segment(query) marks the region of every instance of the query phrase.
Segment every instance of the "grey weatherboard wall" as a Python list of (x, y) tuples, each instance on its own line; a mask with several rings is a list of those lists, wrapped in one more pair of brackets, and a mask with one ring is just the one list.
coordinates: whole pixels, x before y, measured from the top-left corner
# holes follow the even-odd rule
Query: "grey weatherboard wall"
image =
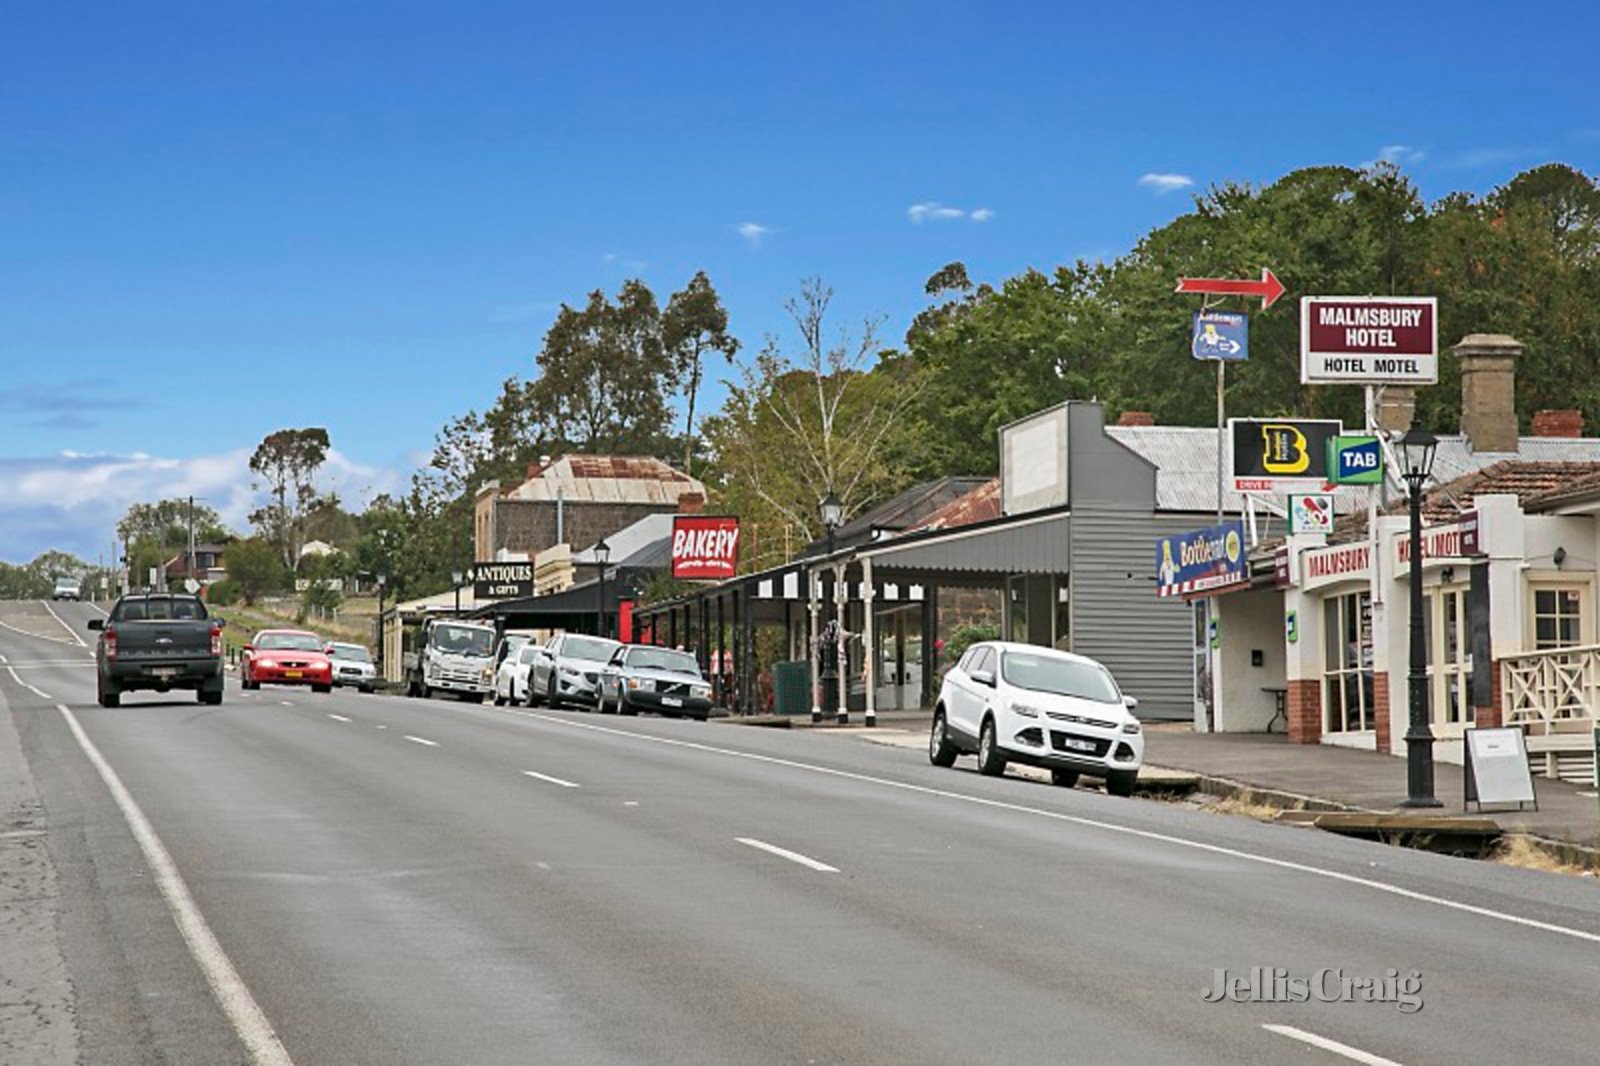
[(1156, 467), (1104, 433), (1103, 408), (1090, 404), (1073, 404), (1070, 414), (1069, 449), (1072, 525), (1070, 548), (1070, 589), (1074, 651), (1100, 661), (1110, 669), (1127, 693), (1139, 698), (1141, 715), (1165, 718), (1188, 718), (1193, 712), (1193, 608), (1180, 600), (1159, 600), (1154, 579), (1156, 539), (1209, 524), (1209, 520), (1190, 515), (1156, 512)]

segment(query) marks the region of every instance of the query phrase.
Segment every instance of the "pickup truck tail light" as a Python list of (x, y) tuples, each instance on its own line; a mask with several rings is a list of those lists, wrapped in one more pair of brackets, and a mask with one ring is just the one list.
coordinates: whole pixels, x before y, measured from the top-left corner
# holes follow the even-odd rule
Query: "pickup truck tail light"
[(222, 654), (222, 643), (221, 630), (220, 626), (213, 624), (210, 629), (210, 655), (219, 656)]
[(118, 636), (115, 629), (108, 626), (103, 631), (103, 640), (105, 656), (108, 660), (113, 660), (117, 657), (118, 645)]

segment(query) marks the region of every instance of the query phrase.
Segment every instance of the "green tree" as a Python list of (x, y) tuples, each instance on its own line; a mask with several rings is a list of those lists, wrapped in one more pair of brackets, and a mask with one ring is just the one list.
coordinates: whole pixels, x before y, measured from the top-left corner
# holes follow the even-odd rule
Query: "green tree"
[[(771, 340), (731, 390), (720, 414), (704, 427), (715, 458), (718, 485), (724, 504), (747, 521), (772, 532), (791, 531), (791, 544), (803, 544), (822, 535), (817, 503), (831, 489), (843, 503), (846, 518), (907, 483), (909, 472), (891, 460), (891, 442), (919, 394), (921, 376), (911, 361), (878, 351), (875, 320), (868, 320), (858, 335), (843, 331), (830, 335), (827, 317), (834, 292), (816, 278), (804, 282), (799, 296), (787, 302), (800, 342), (787, 353), (776, 338)], [(767, 544), (782, 544), (779, 536), (766, 536)]]
[(263, 595), (279, 592), (289, 587), (291, 572), (284, 564), (278, 548), (261, 536), (237, 540), (228, 546), (225, 561), (229, 577), (236, 583), (240, 595), (246, 605), (252, 605)]
[(695, 413), (703, 372), (703, 356), (708, 353), (719, 353), (731, 365), (741, 343), (728, 331), (728, 315), (707, 275), (703, 271), (696, 273), (686, 287), (670, 297), (662, 319), (663, 344), (671, 363), (672, 375), (685, 399), (684, 454), (684, 471), (691, 471), (695, 452)]
[(289, 569), (295, 565), (300, 547), (304, 542), (304, 520), (318, 500), (314, 476), (326, 459), (330, 444), (329, 434), (324, 428), (280, 429), (264, 438), (252, 456), (248, 467), (257, 476), (256, 489), (265, 488), (270, 498), (268, 505), (252, 513), (249, 520), (277, 547), (284, 566)]
[(553, 436), (587, 452), (658, 454), (664, 449), (673, 379), (672, 367), (665, 356), (661, 314), (654, 296), (642, 280), (626, 281), (613, 303), (597, 289), (582, 310), (564, 305), (547, 334), (537, 362), (541, 373), (528, 392), (533, 406), (548, 417)]

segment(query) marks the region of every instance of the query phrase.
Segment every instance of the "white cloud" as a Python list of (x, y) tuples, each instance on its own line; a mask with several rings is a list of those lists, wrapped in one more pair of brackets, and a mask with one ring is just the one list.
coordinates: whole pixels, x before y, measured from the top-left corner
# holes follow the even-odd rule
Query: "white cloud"
[(1376, 158), (1363, 164), (1367, 169), (1378, 163), (1387, 163), (1399, 166), (1414, 165), (1423, 161), (1427, 157), (1425, 152), (1412, 146), (1400, 144), (1384, 145), (1378, 152)]
[(960, 208), (949, 206), (936, 201), (914, 203), (907, 211), (907, 215), (911, 222), (918, 224), (928, 221), (952, 221), (966, 219), (979, 223), (987, 221), (995, 215), (990, 208), (982, 207), (970, 211)]
[(1540, 150), (1527, 148), (1506, 148), (1490, 147), (1471, 150), (1460, 154), (1449, 161), (1450, 166), (1467, 169), (1488, 167), (1524, 159), (1541, 154)]
[(773, 232), (771, 228), (754, 222), (747, 221), (737, 226), (738, 235), (747, 242), (751, 248), (760, 248), (765, 238)]
[(1195, 185), (1194, 179), (1187, 175), (1172, 173), (1160, 173), (1150, 172), (1141, 176), (1137, 182), (1139, 186), (1152, 189), (1158, 195), (1162, 195)]
[[(240, 533), (248, 532), (248, 516), (261, 502), (248, 467), (251, 449), (178, 458), (161, 457), (140, 453), (128, 454), (64, 452), (49, 457), (0, 459), (0, 557), (15, 562), (27, 561), (48, 548), (59, 548), (92, 559), (108, 550), (115, 526), (132, 503), (194, 495), (218, 511), (226, 524)], [(356, 462), (337, 450), (331, 450), (317, 480), (320, 490), (336, 492), (347, 508), (359, 508), (380, 492), (399, 492), (406, 482), (401, 472)]]

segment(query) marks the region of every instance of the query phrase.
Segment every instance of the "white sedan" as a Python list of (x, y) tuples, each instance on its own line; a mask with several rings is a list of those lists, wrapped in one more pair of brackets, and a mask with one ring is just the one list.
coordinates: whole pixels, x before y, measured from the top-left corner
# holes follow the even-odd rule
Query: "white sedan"
[(525, 642), (505, 655), (497, 669), (494, 677), (493, 702), (498, 706), (529, 703), (529, 689), (531, 666), (541, 650), (540, 646), (530, 642)]
[(1131, 796), (1142, 764), (1145, 744), (1140, 723), (1133, 713), (1138, 700), (1122, 694), (1110, 672), (1093, 659), (1038, 646), (998, 641), (973, 644), (945, 677), (931, 728), (928, 754), (933, 765), (949, 767), (961, 753), (977, 754), (979, 772), (993, 777), (1003, 774), (1009, 761), (1048, 768), (1055, 784), (1072, 788), (1082, 774), (1103, 778), (1108, 794)]

